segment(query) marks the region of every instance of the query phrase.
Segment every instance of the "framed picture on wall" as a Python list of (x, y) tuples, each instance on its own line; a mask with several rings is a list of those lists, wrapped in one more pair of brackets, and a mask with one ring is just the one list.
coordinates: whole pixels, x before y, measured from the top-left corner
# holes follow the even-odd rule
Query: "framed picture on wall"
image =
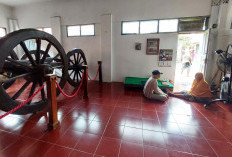
[(150, 38), (152, 39), (147, 39), (147, 43), (146, 54), (149, 55), (158, 55), (159, 53), (159, 39), (157, 38)]

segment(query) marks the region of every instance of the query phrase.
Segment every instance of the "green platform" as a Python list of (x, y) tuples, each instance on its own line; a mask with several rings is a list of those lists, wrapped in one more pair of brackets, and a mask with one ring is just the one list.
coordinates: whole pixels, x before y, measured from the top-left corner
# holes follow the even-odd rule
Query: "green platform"
[[(145, 78), (131, 77), (126, 77), (124, 83), (125, 86), (128, 87), (143, 87), (145, 83), (148, 79), (149, 78)], [(162, 81), (157, 80), (158, 82), (158, 86), (161, 88), (173, 88), (173, 85), (169, 82), (168, 81), (169, 85), (164, 85), (163, 86)]]

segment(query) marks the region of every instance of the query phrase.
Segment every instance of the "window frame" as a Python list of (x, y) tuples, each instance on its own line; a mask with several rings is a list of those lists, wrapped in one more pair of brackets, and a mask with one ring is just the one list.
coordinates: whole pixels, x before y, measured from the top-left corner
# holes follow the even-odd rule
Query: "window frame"
[[(96, 27), (95, 28), (96, 24), (94, 23), (90, 23), (92, 24), (86, 24), (72, 25), (66, 25), (66, 37), (68, 38), (73, 37), (87, 37), (96, 36), (96, 29), (95, 31)], [(81, 32), (81, 26), (86, 26), (87, 25), (93, 25), (94, 27), (94, 35), (82, 35)], [(80, 26), (80, 35), (78, 36), (79, 35), (72, 36), (68, 36), (68, 27), (70, 26)]]
[[(209, 20), (210, 16), (193, 16), (191, 17), (186, 17), (170, 18), (155, 19), (141, 20), (135, 20), (121, 21), (121, 35), (140, 35), (159, 34), (174, 33), (182, 33), (187, 32), (185, 33), (193, 32), (197, 32), (195, 31), (179, 31), (179, 23), (180, 19), (195, 18), (204, 18), (208, 19), (208, 24), (209, 24)], [(173, 20), (171, 19), (176, 19), (178, 20), (177, 27), (177, 31), (175, 32), (160, 32), (159, 29), (160, 24), (160, 20)], [(155, 33), (145, 33), (141, 34), (140, 31), (140, 22), (143, 21), (154, 21), (157, 20), (158, 22), (157, 28), (157, 32)], [(136, 22), (138, 21), (139, 23), (139, 32), (138, 34), (134, 33), (133, 34), (131, 33), (123, 33), (123, 22)], [(207, 30), (208, 28), (209, 30), (209, 26), (208, 27), (206, 23), (206, 25), (207, 29), (200, 31), (196, 31), (199, 32), (203, 32)]]
[(0, 27), (0, 29), (6, 30), (5, 31), (5, 36), (1, 37), (0, 38), (0, 39), (6, 36), (7, 35), (7, 31), (6, 27)]

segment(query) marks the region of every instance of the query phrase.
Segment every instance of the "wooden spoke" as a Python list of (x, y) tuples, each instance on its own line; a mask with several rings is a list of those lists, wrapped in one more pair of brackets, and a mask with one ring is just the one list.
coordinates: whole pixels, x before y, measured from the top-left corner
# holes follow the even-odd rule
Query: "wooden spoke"
[(82, 58), (81, 54), (79, 60), (78, 58), (78, 62), (79, 64)]
[[(45, 94), (44, 87), (41, 91), (42, 100), (45, 100), (46, 99)], [(39, 80), (39, 85), (42, 86), (43, 84), (42, 80)]]
[(19, 75), (11, 78), (3, 82), (4, 83), (5, 83), (15, 80), (19, 78), (24, 78), (22, 77), (30, 76), (32, 74), (30, 73), (24, 73), (26, 74)]
[(40, 39), (36, 39), (37, 48), (36, 51), (36, 56), (35, 54), (36, 59), (36, 63), (39, 64), (40, 60), (40, 54), (41, 44), (41, 40)]
[(70, 59), (70, 62), (74, 65), (76, 64), (73, 62), (74, 61)]
[(33, 68), (25, 64), (21, 63), (17, 60), (15, 60), (11, 58), (6, 58), (6, 60), (10, 61), (12, 64), (19, 65), (29, 69), (31, 69)]
[[(28, 99), (34, 94), (37, 83), (37, 81), (33, 81), (33, 83), (29, 94)], [(30, 102), (32, 101), (28, 102), (28, 104), (32, 103)]]
[(75, 70), (73, 79), (75, 82), (76, 72)]
[(73, 71), (69, 74), (72, 75), (74, 71), (75, 70), (71, 70)]
[(54, 60), (58, 58), (60, 55), (59, 53), (48, 62), (50, 63)]
[[(82, 56), (78, 53), (77, 52), (78, 57), (77, 55), (77, 61), (80, 59), (78, 58)], [(75, 55), (75, 54), (74, 53), (74, 55)]]
[(50, 42), (47, 46), (47, 47), (43, 56), (41, 60), (40, 61), (41, 64), (43, 64), (48, 54), (52, 44)]
[(82, 77), (80, 73), (80, 72), (79, 70), (78, 74), (80, 78), (81, 81)]
[(20, 44), (24, 51), (26, 55), (29, 59), (29, 60), (34, 67), (36, 65), (34, 61), (34, 60), (29, 52), (29, 51), (26, 46), (24, 42), (22, 42), (24, 41), (20, 42)]
[(74, 53), (73, 57), (74, 55), (74, 59), (75, 65), (77, 63), (76, 60), (77, 62), (76, 55)]
[(26, 88), (31, 82), (31, 80), (27, 80), (21, 88), (16, 92), (12, 98), (14, 100), (18, 98)]

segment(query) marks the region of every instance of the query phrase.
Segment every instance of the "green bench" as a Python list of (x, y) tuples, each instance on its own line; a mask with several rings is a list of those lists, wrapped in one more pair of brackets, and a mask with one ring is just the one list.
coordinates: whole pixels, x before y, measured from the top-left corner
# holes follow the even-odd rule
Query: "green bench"
[[(124, 83), (125, 87), (134, 87), (143, 88), (145, 84), (148, 79), (149, 78), (145, 78), (131, 77), (125, 77), (125, 79)], [(162, 81), (158, 80), (157, 79), (158, 85), (161, 89), (168, 89), (168, 88), (170, 89), (171, 88), (172, 90), (173, 86), (170, 82), (169, 83), (168, 81), (169, 85), (164, 85), (163, 86)]]

